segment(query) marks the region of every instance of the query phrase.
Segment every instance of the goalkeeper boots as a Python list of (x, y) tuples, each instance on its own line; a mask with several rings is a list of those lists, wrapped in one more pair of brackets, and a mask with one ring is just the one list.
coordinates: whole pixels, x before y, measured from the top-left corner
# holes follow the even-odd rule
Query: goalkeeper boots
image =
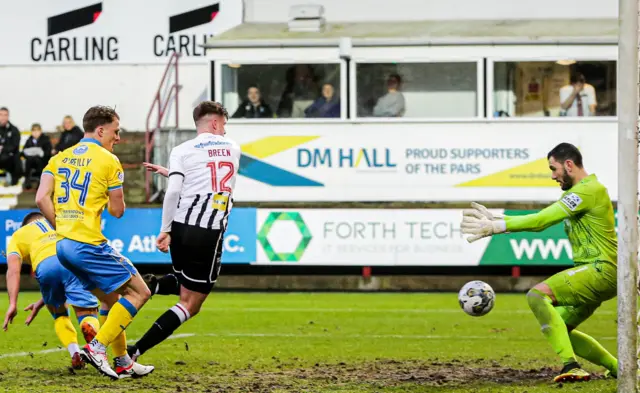
[(586, 381), (590, 380), (590, 374), (582, 369), (577, 362), (573, 362), (564, 366), (560, 374), (554, 378), (554, 382), (558, 383), (567, 382)]

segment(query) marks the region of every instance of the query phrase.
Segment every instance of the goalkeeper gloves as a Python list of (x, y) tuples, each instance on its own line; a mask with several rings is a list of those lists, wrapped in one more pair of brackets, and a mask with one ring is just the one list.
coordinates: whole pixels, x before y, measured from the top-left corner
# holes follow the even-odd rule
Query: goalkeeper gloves
[(470, 243), (474, 242), (482, 238), (506, 232), (506, 223), (503, 215), (494, 215), (484, 206), (474, 202), (470, 203), (472, 208), (463, 210), (463, 219), (461, 225), (462, 233), (472, 235), (466, 239)]

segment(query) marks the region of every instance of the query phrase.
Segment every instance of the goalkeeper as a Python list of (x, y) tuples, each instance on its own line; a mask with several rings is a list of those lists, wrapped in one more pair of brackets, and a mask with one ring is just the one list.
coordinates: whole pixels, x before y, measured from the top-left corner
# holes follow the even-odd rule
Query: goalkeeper
[(472, 235), (466, 240), (473, 242), (482, 238), (506, 232), (541, 231), (564, 220), (565, 231), (571, 244), (575, 266), (556, 274), (537, 285), (527, 293), (527, 301), (541, 328), (542, 332), (564, 364), (562, 371), (554, 378), (554, 382), (585, 381), (590, 379), (589, 373), (583, 370), (577, 361), (576, 355), (605, 368), (614, 378), (617, 374), (618, 360), (593, 338), (575, 328), (591, 316), (601, 303), (615, 297), (617, 292), (617, 240), (613, 207), (606, 188), (600, 183), (594, 174), (589, 175), (583, 167), (582, 156), (576, 147), (568, 143), (561, 143), (547, 154), (553, 180), (557, 181), (564, 192), (559, 200), (538, 213), (520, 216), (494, 216), (482, 205), (472, 202), (472, 209), (463, 211), (462, 233)]

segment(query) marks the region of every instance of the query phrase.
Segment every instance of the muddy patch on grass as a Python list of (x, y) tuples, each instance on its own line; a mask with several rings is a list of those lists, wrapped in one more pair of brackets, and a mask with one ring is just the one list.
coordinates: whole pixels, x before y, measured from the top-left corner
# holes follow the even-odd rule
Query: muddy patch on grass
[(373, 392), (385, 387), (415, 385), (424, 387), (427, 392), (429, 387), (480, 386), (491, 383), (503, 385), (532, 385), (550, 382), (558, 370), (550, 368), (520, 369), (505, 367), (494, 361), (481, 361), (465, 362), (454, 360), (445, 362), (431, 361), (402, 361), (382, 359), (374, 362), (353, 364), (343, 363), (302, 365), (298, 363), (283, 363), (274, 370), (255, 369), (251, 367), (220, 373), (216, 373), (214, 377), (199, 375), (195, 378), (184, 375), (176, 378), (172, 382), (190, 391), (219, 392), (252, 392), (256, 393), (285, 392), (320, 392), (330, 386), (342, 386), (356, 388), (363, 392)]

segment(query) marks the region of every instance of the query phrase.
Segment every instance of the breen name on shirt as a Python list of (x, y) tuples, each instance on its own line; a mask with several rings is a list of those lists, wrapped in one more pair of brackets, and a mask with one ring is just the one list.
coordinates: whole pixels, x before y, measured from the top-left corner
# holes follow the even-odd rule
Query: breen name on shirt
[(67, 164), (78, 167), (84, 167), (89, 166), (93, 159), (87, 158), (64, 158), (61, 163)]
[(208, 151), (209, 157), (227, 157), (231, 156), (231, 153), (229, 149), (209, 149)]

